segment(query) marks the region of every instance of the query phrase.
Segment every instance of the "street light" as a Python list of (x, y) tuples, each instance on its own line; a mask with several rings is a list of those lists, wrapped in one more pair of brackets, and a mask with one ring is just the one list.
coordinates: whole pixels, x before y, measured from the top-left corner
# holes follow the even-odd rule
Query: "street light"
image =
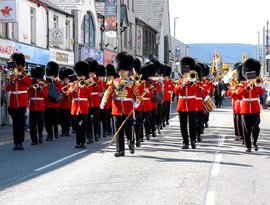
[(176, 20), (180, 18), (178, 17), (174, 17), (174, 38), (176, 38)]
[(258, 31), (255, 32), (258, 34), (258, 43), (257, 54), (257, 58), (260, 62), (260, 32)]

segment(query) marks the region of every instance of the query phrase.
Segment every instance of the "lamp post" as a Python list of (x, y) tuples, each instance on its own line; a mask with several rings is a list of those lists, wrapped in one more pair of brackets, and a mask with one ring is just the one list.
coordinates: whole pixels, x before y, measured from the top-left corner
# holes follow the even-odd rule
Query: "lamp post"
[(180, 18), (178, 17), (174, 17), (174, 39), (176, 36), (176, 20)]
[(122, 38), (121, 34), (122, 36), (121, 31), (121, 1), (119, 0), (117, 0), (117, 15), (116, 13), (117, 19), (117, 30), (118, 46), (118, 51), (119, 53), (122, 52), (122, 40), (121, 36)]
[(257, 52), (257, 58), (260, 62), (260, 32), (258, 31), (255, 32), (258, 34), (258, 39)]
[(174, 70), (176, 73), (176, 20), (180, 18), (178, 17), (174, 17), (174, 37), (173, 35), (174, 39), (173, 42), (174, 40), (174, 51), (173, 54), (174, 52), (174, 57), (173, 61), (174, 65)]

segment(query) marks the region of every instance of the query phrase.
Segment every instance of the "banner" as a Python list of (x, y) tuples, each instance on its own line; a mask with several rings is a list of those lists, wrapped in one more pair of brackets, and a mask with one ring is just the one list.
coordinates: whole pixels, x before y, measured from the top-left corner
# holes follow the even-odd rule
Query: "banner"
[(0, 23), (13, 23), (18, 22), (17, 17), (17, 7), (16, 0), (8, 0), (4, 1), (0, 1)]
[(105, 0), (105, 35), (108, 37), (116, 37), (116, 25), (117, 21), (116, 16), (116, 4), (117, 0)]
[(106, 50), (104, 50), (104, 65), (106, 66), (108, 64), (114, 64), (114, 59), (117, 54), (117, 53), (112, 51)]

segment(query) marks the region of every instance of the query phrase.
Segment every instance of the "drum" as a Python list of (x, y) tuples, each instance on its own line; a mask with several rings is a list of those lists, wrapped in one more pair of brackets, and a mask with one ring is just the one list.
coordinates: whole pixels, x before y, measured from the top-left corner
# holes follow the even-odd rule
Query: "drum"
[(208, 94), (204, 100), (204, 105), (205, 109), (208, 113), (215, 109), (216, 107), (210, 96)]

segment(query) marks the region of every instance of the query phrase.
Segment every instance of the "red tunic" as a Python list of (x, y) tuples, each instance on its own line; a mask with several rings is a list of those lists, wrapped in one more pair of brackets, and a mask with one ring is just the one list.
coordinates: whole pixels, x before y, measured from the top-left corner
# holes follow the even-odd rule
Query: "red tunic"
[[(151, 79), (150, 81), (152, 85), (151, 87), (153, 92), (155, 93), (155, 92), (157, 93), (162, 92), (162, 87), (160, 81), (155, 80)], [(158, 108), (158, 103), (151, 101), (152, 107), (153, 108)]]
[[(14, 82), (14, 84), (13, 85), (9, 84), (6, 85), (6, 91), (9, 92), (9, 91), (11, 92), (10, 96), (9, 107), (11, 108), (28, 107), (28, 99), (29, 95), (28, 94), (28, 90), (31, 85), (31, 76), (29, 75), (27, 75), (22, 78), (22, 79), (18, 77)], [(12, 78), (15, 76), (13, 75), (9, 76)]]
[[(74, 89), (69, 89), (66, 94), (68, 96), (72, 97), (71, 111), (71, 115), (86, 114), (88, 114), (89, 101), (88, 100), (89, 95), (91, 94), (92, 88), (91, 86), (85, 86), (83, 87), (76, 87), (74, 91), (72, 90)], [(76, 82), (74, 82), (71, 86), (71, 87), (75, 87), (76, 86)]]
[(196, 95), (196, 103), (197, 111), (203, 111), (204, 109), (204, 105), (203, 101), (204, 99), (208, 94), (208, 90), (203, 87), (203, 83), (202, 82), (198, 82), (197, 84), (199, 87), (199, 91), (201, 92), (197, 92)]
[(44, 83), (38, 83), (41, 89), (34, 89), (32, 88), (30, 92), (30, 111), (44, 111), (45, 106), (44, 97), (45, 99), (48, 95), (48, 86), (43, 84)]
[(96, 84), (92, 86), (92, 91), (89, 97), (88, 96), (89, 102), (89, 107), (100, 107), (100, 103), (101, 101), (100, 96), (102, 95), (103, 89), (103, 85), (102, 81), (98, 81), (98, 78), (94, 77), (93, 78), (93, 79)]
[(186, 112), (197, 111), (196, 102), (196, 95), (199, 91), (199, 87), (194, 82), (191, 86), (188, 82), (187, 84), (185, 79), (181, 79), (181, 83), (186, 85), (184, 89), (181, 84), (176, 86), (174, 90), (175, 94), (179, 96), (177, 108), (178, 113), (179, 112)]
[[(64, 98), (60, 103), (60, 108), (58, 109), (71, 109), (71, 104), (72, 100), (70, 96), (68, 96), (65, 94)], [(62, 87), (65, 87), (66, 85), (62, 83)]]
[(253, 114), (260, 113), (260, 108), (259, 95), (263, 95), (264, 93), (262, 86), (257, 86), (251, 87), (250, 91), (249, 89), (248, 91), (246, 87), (247, 83), (245, 84), (236, 91), (237, 95), (241, 95), (242, 96), (241, 107), (241, 114)]
[(170, 79), (166, 77), (165, 79), (165, 76), (163, 80), (164, 88), (164, 101), (171, 101), (172, 99), (172, 95), (174, 88), (174, 82)]

